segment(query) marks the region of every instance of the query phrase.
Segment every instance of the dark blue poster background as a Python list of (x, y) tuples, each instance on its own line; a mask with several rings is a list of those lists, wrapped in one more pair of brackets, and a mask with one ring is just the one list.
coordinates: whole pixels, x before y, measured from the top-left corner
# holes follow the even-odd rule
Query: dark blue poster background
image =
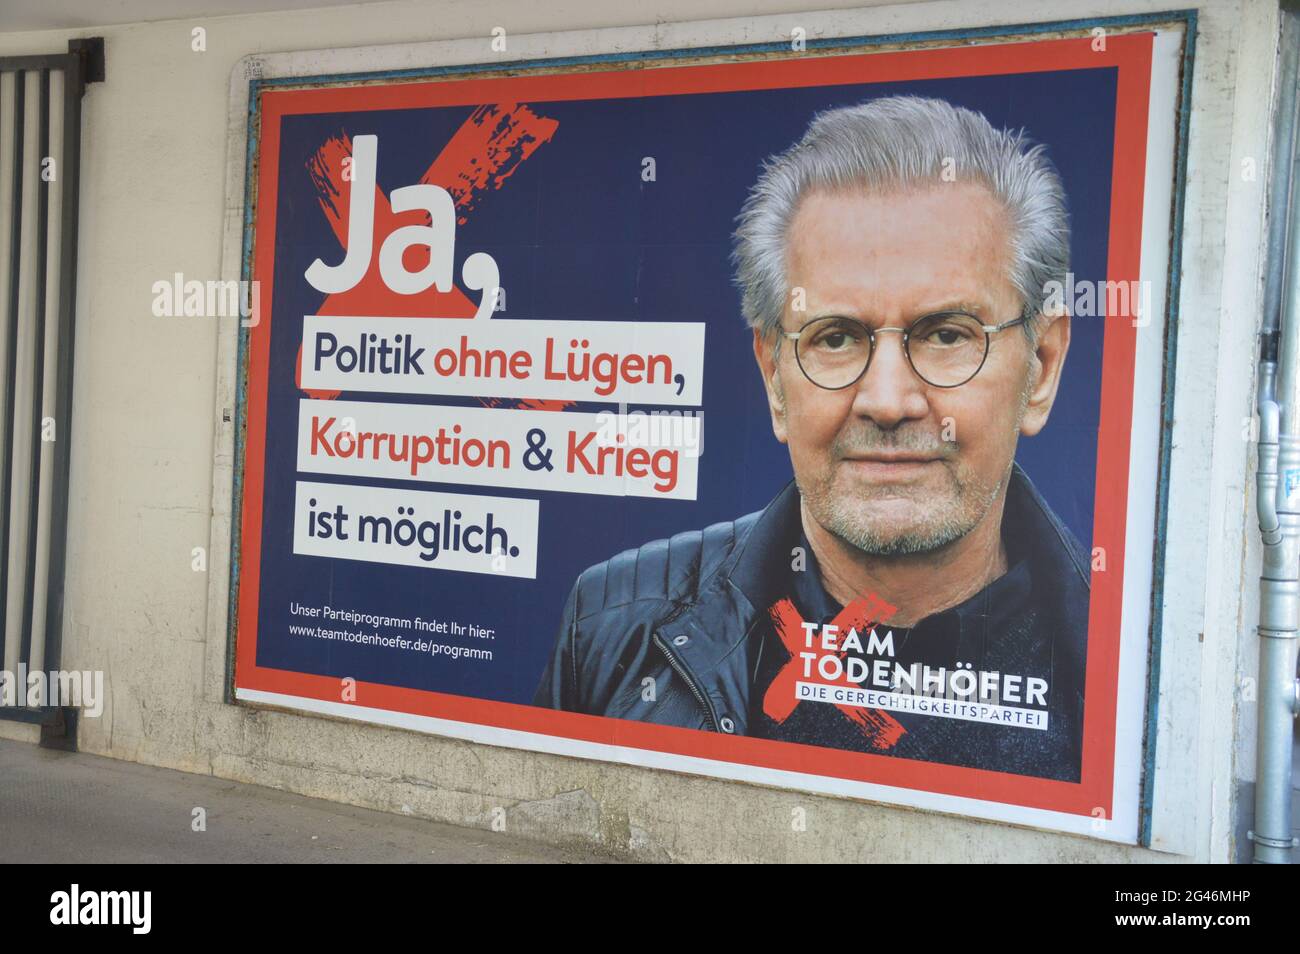
[[(539, 499), (537, 578), (533, 580), (295, 555), (292, 551), (299, 400), (293, 374), (305, 316), (316, 312), (324, 298), (302, 276), (316, 257), (335, 264), (342, 256), (306, 169), (310, 157), (330, 135), (379, 136), (378, 185), (385, 192), (416, 182), (473, 108), (451, 107), (289, 116), (282, 121), (267, 429), (257, 661), (261, 666), (511, 702), (530, 702), (554, 642), (564, 599), (579, 572), (625, 548), (763, 508), (792, 477), (787, 450), (775, 440), (729, 265), (733, 221), (764, 159), (800, 138), (815, 112), (884, 95), (913, 94), (942, 98), (984, 114), (995, 127), (1022, 127), (1047, 147), (1069, 194), (1075, 280), (1105, 280), (1116, 91), (1116, 70), (1109, 68), (946, 80), (528, 104), (538, 115), (558, 120), (558, 131), (496, 191), (485, 194), (456, 236), (457, 263), (471, 251), (488, 251), (499, 263), (510, 318), (707, 322), (702, 445), (696, 502), (513, 490), (494, 487), (365, 480), (366, 484)], [(1020, 443), (1017, 458), (1051, 505), (1086, 547), (1091, 541), (1104, 322), (1077, 317), (1059, 394), (1046, 430)], [(470, 660), (288, 635), (290, 600), (385, 615), (447, 619), (495, 630), (491, 642), (464, 638), (465, 645), (491, 649), (492, 660)], [(343, 399), (414, 401), (427, 399), (348, 393)], [(641, 180), (642, 159), (655, 158), (656, 181)], [(436, 404), (482, 406), (478, 401), (438, 398)], [(337, 479), (304, 473), (303, 480)], [(614, 406), (580, 405), (594, 412)]]

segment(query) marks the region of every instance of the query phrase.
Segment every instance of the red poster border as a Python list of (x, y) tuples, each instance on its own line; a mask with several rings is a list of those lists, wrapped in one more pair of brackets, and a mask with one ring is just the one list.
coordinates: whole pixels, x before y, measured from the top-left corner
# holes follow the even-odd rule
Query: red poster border
[[(1107, 36), (1104, 50), (1096, 50), (1091, 39), (1062, 39), (906, 51), (794, 57), (691, 66), (620, 65), (589, 71), (304, 89), (263, 89), (256, 173), (257, 218), (254, 226), (253, 277), (265, 289), (262, 302), (273, 302), (280, 118), (287, 115), (435, 106), (618, 98), (1115, 67), (1118, 78), (1107, 279), (1135, 282), (1139, 277), (1153, 32)], [(571, 739), (1087, 816), (1113, 817), (1114, 754), (1136, 334), (1131, 322), (1118, 320), (1108, 326), (1104, 341), (1093, 542), (1108, 554), (1106, 571), (1092, 573), (1082, 779), (1075, 783), (641, 723), (371, 683), (357, 684), (355, 706)], [(269, 306), (249, 334), (235, 684), (237, 688), (340, 703), (339, 679), (257, 666), (256, 652), (270, 329), (273, 318)]]

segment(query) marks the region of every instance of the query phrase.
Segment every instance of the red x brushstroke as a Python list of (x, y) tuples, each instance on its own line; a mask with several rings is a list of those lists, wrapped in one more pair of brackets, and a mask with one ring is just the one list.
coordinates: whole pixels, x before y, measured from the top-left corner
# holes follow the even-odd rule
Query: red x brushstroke
[[(776, 675), (764, 695), (763, 712), (775, 722), (782, 723), (792, 714), (799, 701), (796, 696), (796, 685), (802, 678), (803, 661), (798, 654), (806, 649), (803, 620), (791, 600), (784, 598), (773, 605), (769, 612), (777, 634), (790, 656), (789, 660)], [(883, 751), (893, 747), (906, 731), (902, 725), (885, 711), (845, 705), (835, 706), (857, 727), (872, 748)], [(837, 626), (842, 634), (855, 628), (861, 635), (873, 630), (875, 626), (891, 617), (898, 609), (876, 595), (870, 594), (849, 603), (828, 625)], [(826, 684), (857, 688), (843, 673), (839, 679), (831, 681), (819, 680)], [(844, 660), (845, 650), (836, 654)]]
[[(483, 195), (499, 188), (536, 149), (554, 137), (559, 121), (536, 115), (528, 106), (517, 104), (479, 105), (459, 128), (420, 179), (420, 183), (438, 185), (448, 190), (456, 207), (458, 224), (463, 224)], [(413, 296), (394, 293), (380, 278), (376, 254), (362, 280), (347, 292), (328, 296), (316, 312), (322, 315), (378, 315), (401, 317), (473, 318), (478, 305), (457, 288), (442, 294), (435, 286)], [(351, 138), (345, 134), (327, 139), (307, 162), (307, 170), (317, 190), (320, 207), (343, 249), (348, 234), (351, 184), (342, 178), (343, 161), (351, 156)], [(378, 250), (384, 237), (399, 226), (429, 224), (429, 215), (419, 209), (395, 215), (385, 193), (376, 185), (373, 247)], [(571, 401), (523, 399), (516, 401), (485, 399), (485, 405), (557, 410), (573, 405)], [(413, 272), (428, 264), (428, 249), (415, 246), (404, 252), (404, 266)], [(312, 398), (336, 399), (341, 391), (305, 389)], [(302, 345), (295, 366), (295, 384), (301, 389)]]

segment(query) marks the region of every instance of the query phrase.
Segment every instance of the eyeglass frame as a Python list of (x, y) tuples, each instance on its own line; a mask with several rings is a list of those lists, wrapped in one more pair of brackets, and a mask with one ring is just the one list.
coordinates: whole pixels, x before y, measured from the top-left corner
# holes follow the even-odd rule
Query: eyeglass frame
[[(946, 315), (961, 315), (979, 322), (978, 317), (967, 312), (953, 310), (934, 312), (919, 316), (905, 328), (889, 327), (873, 329), (858, 319), (839, 315), (825, 315), (809, 320), (796, 332), (782, 331), (778, 339), (778, 345), (781, 339), (793, 339), (796, 362), (806, 379), (823, 390), (838, 391), (855, 385), (865, 375), (874, 357), (877, 333), (898, 333), (903, 335), (902, 343), (904, 355), (913, 373), (930, 387), (949, 389), (963, 386), (971, 381), (982, 369), (987, 360), (991, 347), (991, 334), (1028, 321), (1031, 316), (1027, 313), (997, 325), (978, 324), (985, 335), (985, 349), (979, 365), (965, 380), (953, 385), (934, 384), (916, 369), (907, 345), (912, 329), (925, 320)], [(799, 355), (798, 340), (812, 324), (831, 319), (851, 322), (865, 329), (869, 342), (868, 358), (863, 368), (854, 379), (838, 387), (828, 387), (817, 382), (804, 368)]]

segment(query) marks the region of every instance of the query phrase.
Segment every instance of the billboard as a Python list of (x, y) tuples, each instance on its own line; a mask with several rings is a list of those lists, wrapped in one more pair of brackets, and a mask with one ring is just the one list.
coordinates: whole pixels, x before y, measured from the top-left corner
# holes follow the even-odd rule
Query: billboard
[(1158, 479), (1181, 34), (1160, 29), (872, 52), (869, 41), (718, 50), (257, 84), (251, 116), (246, 244), (258, 314), (242, 336), (235, 620), (235, 698), (528, 749), (681, 770), (1069, 830), (1127, 842), (1136, 839)]

